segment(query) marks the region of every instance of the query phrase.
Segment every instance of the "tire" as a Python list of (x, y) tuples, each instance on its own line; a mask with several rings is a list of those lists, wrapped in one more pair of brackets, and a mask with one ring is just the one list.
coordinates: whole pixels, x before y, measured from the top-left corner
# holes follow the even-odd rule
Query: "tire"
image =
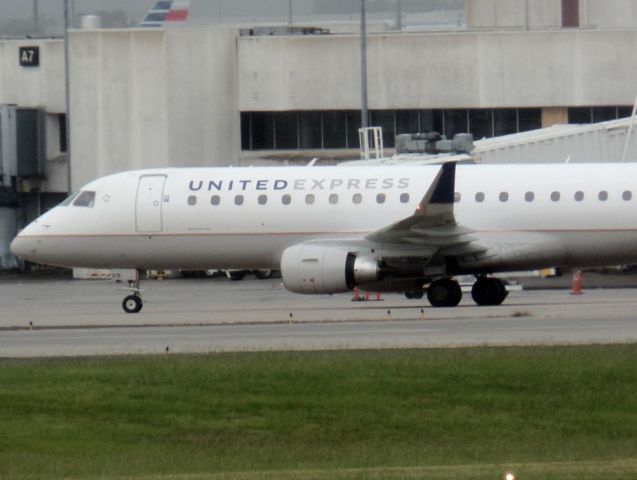
[(122, 307), (126, 313), (137, 313), (142, 310), (143, 304), (142, 299), (137, 295), (133, 294), (125, 297), (122, 302)]
[(254, 273), (256, 278), (261, 280), (270, 278), (274, 275), (272, 270), (255, 270)]
[(500, 279), (482, 277), (477, 279), (472, 288), (472, 297), (475, 303), (480, 306), (496, 306), (501, 304), (509, 294), (504, 284)]
[(405, 297), (408, 299), (422, 299), (424, 296), (424, 290), (411, 290), (413, 291), (408, 291), (404, 292)]
[(455, 307), (460, 303), (462, 296), (462, 291), (457, 281), (448, 278), (444, 278), (435, 281), (430, 284), (427, 290), (427, 296), (430, 303), (433, 307)]
[(247, 273), (246, 271), (241, 270), (239, 271), (227, 271), (226, 273), (228, 278), (232, 281), (238, 281), (243, 280)]

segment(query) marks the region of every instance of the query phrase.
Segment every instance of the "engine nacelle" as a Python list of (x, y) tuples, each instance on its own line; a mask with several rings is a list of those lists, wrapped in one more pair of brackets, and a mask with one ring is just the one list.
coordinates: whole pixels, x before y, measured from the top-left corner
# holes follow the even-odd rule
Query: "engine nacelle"
[(376, 259), (367, 257), (360, 257), (346, 249), (327, 245), (307, 243), (293, 246), (286, 249), (283, 253), (281, 261), (281, 272), (285, 286), (289, 290), (297, 293), (314, 294), (337, 293), (349, 291), (358, 285), (374, 282), (380, 279), (380, 268)]

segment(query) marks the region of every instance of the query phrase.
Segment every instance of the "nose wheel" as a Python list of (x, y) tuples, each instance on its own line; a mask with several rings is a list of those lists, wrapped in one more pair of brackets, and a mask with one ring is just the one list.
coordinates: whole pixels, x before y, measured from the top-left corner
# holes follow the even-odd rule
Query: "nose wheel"
[(122, 307), (125, 312), (131, 314), (135, 313), (139, 313), (142, 309), (143, 305), (143, 301), (141, 297), (141, 293), (140, 284), (139, 280), (128, 280), (128, 286), (127, 290), (132, 293), (124, 298), (122, 302)]
[(138, 313), (143, 308), (143, 303), (142, 298), (136, 294), (132, 294), (127, 296), (123, 299), (122, 304), (123, 310), (127, 313)]

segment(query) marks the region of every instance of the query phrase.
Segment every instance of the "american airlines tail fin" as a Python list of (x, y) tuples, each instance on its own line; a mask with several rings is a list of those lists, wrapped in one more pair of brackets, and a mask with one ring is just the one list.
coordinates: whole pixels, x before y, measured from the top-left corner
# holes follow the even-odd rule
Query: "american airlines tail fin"
[(185, 22), (188, 17), (190, 5), (190, 0), (161, 0), (156, 2), (154, 6), (149, 10), (140, 24), (141, 27), (161, 27)]

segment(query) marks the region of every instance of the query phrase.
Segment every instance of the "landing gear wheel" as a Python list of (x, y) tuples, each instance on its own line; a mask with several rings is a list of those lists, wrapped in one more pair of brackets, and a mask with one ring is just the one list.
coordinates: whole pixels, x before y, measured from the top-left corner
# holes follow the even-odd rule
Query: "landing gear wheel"
[(227, 271), (226, 273), (228, 278), (232, 281), (238, 281), (243, 280), (247, 273), (247, 271), (241, 270), (238, 270), (234, 271)]
[(422, 299), (424, 296), (424, 290), (413, 290), (411, 291), (405, 291), (404, 294), (407, 299)]
[(500, 305), (508, 295), (508, 292), (503, 282), (500, 279), (481, 277), (477, 279), (472, 288), (472, 297), (476, 304), (482, 306), (493, 306)]
[(427, 290), (427, 297), (430, 303), (434, 307), (455, 307), (460, 303), (462, 296), (462, 292), (458, 282), (448, 278), (436, 280), (430, 284)]
[(254, 273), (256, 278), (261, 280), (271, 278), (273, 275), (273, 271), (268, 269), (269, 270), (255, 270)]
[(143, 302), (140, 296), (133, 294), (134, 295), (129, 295), (124, 298), (122, 302), (122, 307), (126, 313), (137, 313), (141, 310), (143, 306)]

